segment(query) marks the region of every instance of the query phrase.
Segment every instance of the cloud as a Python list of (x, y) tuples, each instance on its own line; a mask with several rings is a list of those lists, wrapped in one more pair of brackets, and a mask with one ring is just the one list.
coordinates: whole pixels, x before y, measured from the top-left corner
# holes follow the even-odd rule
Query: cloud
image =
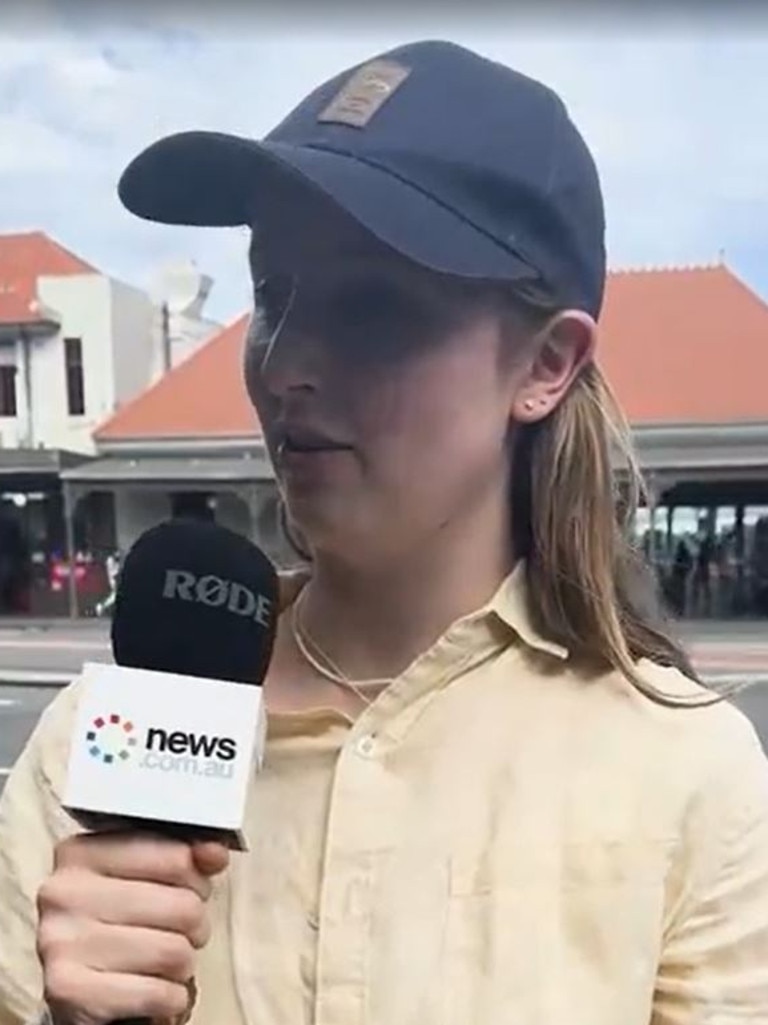
[(212, 307), (222, 316), (235, 315), (248, 298), (242, 233), (170, 228), (138, 222), (119, 207), (114, 189), (120, 172), (139, 149), (163, 134), (194, 126), (261, 136), (321, 81), (345, 67), (407, 39), (446, 36), (550, 83), (560, 92), (595, 153), (605, 188), (611, 262), (620, 266), (712, 262), (723, 248), (732, 264), (768, 297), (768, 133), (763, 132), (768, 40), (766, 31), (746, 35), (731, 17), (731, 30), (699, 22), (664, 28), (661, 22), (601, 23), (582, 14), (580, 23), (514, 19), (500, 11), (474, 15), (399, 11), (397, 17), (352, 21), (340, 10), (323, 22), (310, 12), (298, 22), (273, 10), (246, 19), (190, 17), (173, 5), (129, 5), (117, 20), (93, 16), (97, 8), (48, 0), (49, 27), (0, 35), (0, 228), (39, 227), (56, 233), (65, 243), (117, 275), (139, 281), (164, 258), (191, 256), (216, 278)]

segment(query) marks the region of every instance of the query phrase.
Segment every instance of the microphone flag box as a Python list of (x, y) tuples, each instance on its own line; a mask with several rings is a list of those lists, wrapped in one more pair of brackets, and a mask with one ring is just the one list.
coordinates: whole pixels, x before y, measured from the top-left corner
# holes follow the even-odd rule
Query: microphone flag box
[(71, 743), (63, 808), (88, 828), (104, 828), (104, 824), (152, 828), (186, 838), (211, 835), (221, 837), (237, 850), (247, 849), (242, 829), (249, 784), (255, 771), (261, 766), (266, 736), (266, 719), (262, 686), (96, 663), (85, 663), (80, 681), (75, 728)]

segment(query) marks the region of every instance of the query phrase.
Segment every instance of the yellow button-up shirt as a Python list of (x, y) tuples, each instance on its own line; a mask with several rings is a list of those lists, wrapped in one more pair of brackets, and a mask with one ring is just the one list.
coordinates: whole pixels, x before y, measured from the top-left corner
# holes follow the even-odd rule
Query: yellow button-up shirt
[[(212, 897), (213, 937), (199, 958), (193, 1025), (740, 1025), (768, 1022), (768, 765), (749, 720), (731, 706), (674, 710), (652, 704), (615, 673), (589, 678), (572, 669), (565, 652), (536, 635), (526, 614), (521, 573), (511, 575), (488, 606), (456, 623), (354, 722), (324, 710), (271, 717), (265, 767), (253, 783), (246, 817), (251, 851), (235, 856)], [(35, 954), (35, 893), (51, 866), (54, 842), (74, 829), (59, 805), (78, 687), (75, 683), (50, 704), (8, 782), (0, 807), (0, 1025), (32, 1021), (41, 1003), (41, 974)], [(694, 696), (700, 689), (673, 670), (642, 664), (647, 680), (667, 692)]]

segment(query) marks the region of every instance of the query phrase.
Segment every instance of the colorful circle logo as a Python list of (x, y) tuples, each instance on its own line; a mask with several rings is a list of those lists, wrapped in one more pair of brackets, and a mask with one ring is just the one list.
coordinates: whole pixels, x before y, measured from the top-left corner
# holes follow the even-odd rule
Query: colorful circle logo
[(92, 757), (101, 761), (106, 764), (127, 760), (130, 756), (132, 748), (136, 746), (137, 741), (134, 735), (135, 728), (132, 722), (122, 719), (118, 714), (112, 714), (106, 717), (98, 717), (93, 720), (92, 727), (87, 733), (86, 738), (89, 744), (89, 753)]

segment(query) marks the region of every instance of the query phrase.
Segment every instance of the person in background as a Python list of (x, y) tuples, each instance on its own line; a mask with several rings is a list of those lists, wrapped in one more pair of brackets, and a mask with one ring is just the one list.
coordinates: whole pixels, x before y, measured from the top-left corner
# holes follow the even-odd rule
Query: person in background
[(29, 548), (18, 518), (10, 514), (0, 511), (0, 615), (17, 615), (30, 612), (32, 572)]
[(101, 617), (108, 613), (111, 614), (114, 608), (117, 592), (121, 561), (120, 552), (111, 550), (105, 559), (105, 569), (108, 591), (104, 598), (98, 601), (94, 608), (96, 616)]
[(715, 559), (715, 544), (712, 535), (708, 532), (704, 532), (700, 536), (696, 553), (693, 570), (693, 589), (692, 602), (695, 614), (704, 617), (710, 617), (712, 610), (712, 565)]
[(683, 537), (679, 539), (675, 549), (671, 572), (671, 595), (673, 611), (680, 617), (686, 616), (688, 597), (689, 581), (693, 564), (693, 557), (687, 540)]
[[(163, 223), (251, 226), (255, 310), (244, 367), (297, 545), (307, 554), (307, 576), (286, 603), (265, 688), (269, 725), (265, 770), (254, 779), (246, 824), (249, 852), (231, 857), (217, 844), (188, 845), (147, 835), (78, 836), (60, 805), (77, 683), (49, 706), (10, 778), (0, 808), (0, 1023), (17, 1025), (49, 1012), (57, 1025), (96, 1025), (131, 1017), (220, 1025), (745, 1025), (768, 1019), (768, 764), (748, 719), (702, 686), (654, 607), (648, 574), (628, 540), (636, 478), (627, 428), (594, 359), (606, 274), (602, 195), (593, 158), (559, 97), (544, 85), (456, 45), (432, 41), (402, 46), (326, 81), (261, 142), (212, 133), (187, 133), (156, 143), (126, 170), (119, 193), (130, 210)], [(622, 452), (632, 493), (617, 511), (613, 459)]]

